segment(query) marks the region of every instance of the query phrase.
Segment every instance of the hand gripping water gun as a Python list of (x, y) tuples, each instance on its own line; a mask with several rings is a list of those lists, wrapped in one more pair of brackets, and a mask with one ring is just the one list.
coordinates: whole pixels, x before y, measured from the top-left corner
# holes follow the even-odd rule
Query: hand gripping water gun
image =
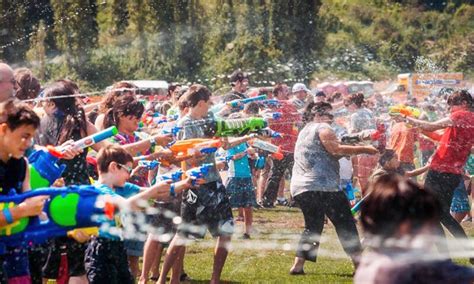
[(351, 145), (362, 143), (367, 141), (373, 144), (377, 148), (381, 151), (385, 148), (386, 141), (385, 132), (385, 126), (383, 123), (379, 123), (376, 130), (370, 129), (361, 131), (361, 132), (350, 134), (345, 135), (341, 137), (341, 143)]
[(266, 100), (267, 96), (265, 95), (261, 95), (255, 97), (237, 100), (234, 100), (226, 103), (226, 105), (230, 106), (233, 108), (243, 108), (243, 105), (253, 102), (259, 101)]
[(279, 160), (283, 159), (284, 156), (282, 152), (280, 147), (268, 142), (256, 138), (249, 141), (249, 143), (252, 147), (256, 148), (272, 153), (271, 156), (275, 159)]
[(155, 160), (150, 160), (152, 161), (146, 160), (141, 160), (137, 163), (141, 166), (145, 166), (148, 170), (153, 170), (157, 168), (160, 164), (161, 163)]
[(188, 170), (184, 172), (181, 169), (174, 172), (158, 176), (158, 179), (164, 181), (169, 180), (173, 182), (177, 182), (183, 179), (183, 174), (185, 177), (189, 177), (193, 179), (193, 183), (194, 185), (196, 179), (204, 178), (208, 174), (210, 169), (215, 166), (212, 164), (203, 164), (203, 165)]
[(216, 152), (219, 147), (221, 147), (221, 141), (217, 139), (208, 139), (197, 138), (193, 139), (183, 140), (177, 141), (168, 148), (174, 153), (176, 157), (191, 156), (198, 152), (203, 154), (207, 154)]
[(32, 243), (37, 244), (43, 243), (51, 238), (62, 236), (70, 235), (75, 233), (74, 229), (83, 228), (93, 233), (96, 231), (92, 227), (100, 226), (102, 219), (99, 217), (105, 215), (108, 219), (113, 220), (115, 207), (111, 204), (98, 202), (98, 197), (102, 195), (102, 192), (91, 186), (73, 186), (65, 188), (46, 188), (15, 195), (14, 189), (9, 195), (0, 197), (0, 210), (17, 206), (26, 199), (34, 196), (47, 195), (51, 197), (45, 204), (43, 209), (48, 219), (43, 221), (38, 217), (28, 217), (22, 218), (9, 225), (0, 228), (0, 254), (4, 254), (7, 247), (23, 247)]
[[(60, 147), (49, 146), (45, 149), (41, 149), (31, 154), (28, 158), (29, 164), (31, 189), (34, 189), (44, 187), (49, 187), (56, 180), (60, 178), (66, 166), (64, 165), (58, 165), (58, 160), (62, 157), (63, 149)], [(75, 142), (72, 147), (76, 149), (83, 149), (89, 147), (110, 137), (116, 135), (118, 132), (117, 127), (113, 126), (111, 127), (79, 140)]]
[(399, 115), (408, 116), (412, 117), (417, 118), (421, 115), (421, 113), (420, 109), (414, 107), (402, 105), (395, 105), (397, 106), (393, 106), (389, 107), (389, 115)]

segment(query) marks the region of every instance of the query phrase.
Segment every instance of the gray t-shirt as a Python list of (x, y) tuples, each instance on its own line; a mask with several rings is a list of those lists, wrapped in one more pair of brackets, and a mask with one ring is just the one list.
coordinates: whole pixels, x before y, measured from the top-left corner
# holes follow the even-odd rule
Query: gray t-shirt
[[(196, 138), (210, 138), (207, 129), (207, 127), (204, 123), (213, 119), (213, 117), (211, 114), (206, 120), (194, 120), (187, 115), (178, 121), (178, 126), (183, 128), (179, 131), (177, 136), (178, 140), (184, 140)], [(208, 174), (205, 178), (207, 182), (212, 182), (220, 180), (220, 176), (218, 172), (215, 166), (210, 169)], [(203, 164), (208, 163), (215, 164), (215, 152), (210, 154), (206, 154), (204, 158)], [(190, 163), (190, 162), (186, 161), (186, 168), (189, 169), (197, 166)]]
[(318, 133), (323, 129), (332, 129), (331, 126), (325, 123), (320, 123), (310, 122), (299, 133), (295, 148), (294, 159), (294, 163), (291, 182), (291, 195), (295, 196), (304, 192), (311, 191), (339, 191), (339, 167), (338, 158), (327, 151), (321, 141)]
[(372, 112), (369, 110), (365, 108), (361, 108), (351, 115), (350, 119), (350, 133), (356, 133), (369, 129), (376, 129), (376, 123)]

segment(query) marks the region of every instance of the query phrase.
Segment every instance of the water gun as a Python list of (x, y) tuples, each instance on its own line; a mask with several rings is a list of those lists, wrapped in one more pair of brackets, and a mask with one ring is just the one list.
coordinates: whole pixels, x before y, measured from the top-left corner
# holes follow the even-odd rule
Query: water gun
[(271, 129), (267, 127), (257, 131), (256, 134), (259, 135), (265, 136), (273, 138), (282, 138), (282, 134)]
[(263, 113), (263, 117), (266, 119), (278, 120), (278, 119), (282, 118), (282, 113), (280, 112), (271, 112), (269, 113)]
[(243, 136), (249, 133), (255, 133), (267, 127), (267, 123), (264, 118), (254, 117), (249, 118), (232, 119), (222, 120), (213, 120), (208, 124), (212, 134), (216, 137)]
[(351, 212), (354, 217), (360, 210), (361, 208), (361, 206), (366, 198), (371, 194), (369, 193), (366, 195), (360, 200), (351, 208)]
[(354, 187), (353, 187), (351, 182), (348, 182), (344, 188), (344, 190), (349, 200), (351, 206), (354, 206), (356, 204), (356, 200), (355, 191)]
[[(74, 142), (72, 148), (79, 150), (80, 149), (84, 149), (102, 141), (118, 134), (118, 130), (114, 125), (108, 128)], [(64, 149), (60, 148), (62, 147), (47, 146), (48, 152), (54, 156), (58, 158), (62, 158)]]
[(273, 108), (275, 108), (280, 107), (281, 103), (280, 104), (279, 100), (275, 99), (267, 99), (269, 100), (265, 100), (258, 102), (261, 104), (266, 107)]
[(234, 100), (226, 103), (226, 105), (227, 105), (233, 108), (243, 108), (243, 105), (253, 102), (259, 101), (266, 100), (267, 96), (265, 95), (261, 95), (255, 97), (237, 100)]
[(361, 132), (350, 134), (345, 135), (341, 137), (341, 142), (344, 144), (353, 145), (361, 143), (366, 142), (366, 141), (370, 143), (380, 151), (384, 151), (386, 144), (385, 125), (382, 123), (378, 123), (375, 130), (371, 129), (361, 131)]
[(221, 141), (217, 139), (210, 139), (197, 138), (193, 139), (183, 140), (177, 141), (168, 148), (174, 153), (176, 157), (189, 156), (193, 156), (197, 151), (203, 154), (207, 154), (216, 152), (219, 147), (221, 147)]
[(272, 153), (271, 156), (275, 159), (279, 160), (283, 159), (284, 156), (282, 152), (280, 147), (268, 142), (256, 138), (249, 141), (249, 143), (252, 147), (266, 151)]
[[(61, 176), (67, 166), (58, 164), (59, 159), (62, 157), (63, 149), (60, 147), (49, 146), (45, 149), (43, 149), (33, 152), (28, 158), (29, 163), (30, 179), (31, 188), (34, 189), (44, 187), (48, 187), (56, 181)], [(119, 130), (114, 126), (74, 142), (73, 148), (78, 149), (84, 149), (117, 134)]]
[(421, 113), (420, 109), (414, 107), (402, 105), (395, 105), (397, 106), (393, 106), (389, 107), (389, 115), (399, 115), (408, 116), (412, 117), (417, 118), (421, 115)]
[(213, 164), (203, 164), (203, 165), (188, 170), (184, 172), (184, 171), (180, 169), (174, 172), (158, 176), (158, 179), (164, 181), (169, 180), (173, 182), (177, 182), (183, 179), (184, 176), (189, 177), (193, 179), (193, 183), (194, 185), (196, 179), (205, 178), (203, 177), (207, 176), (211, 168), (215, 167), (214, 166)]
[(153, 170), (157, 168), (160, 164), (161, 163), (155, 160), (150, 160), (152, 161), (146, 160), (141, 160), (138, 162), (139, 166), (144, 166), (149, 170)]
[(40, 220), (39, 216), (22, 218), (9, 225), (0, 228), (0, 254), (4, 254), (8, 247), (24, 247), (31, 244), (40, 244), (45, 242), (51, 238), (74, 234), (74, 229), (86, 228), (90, 231), (92, 227), (99, 227), (103, 221), (114, 218), (115, 205), (105, 202), (98, 202), (98, 197), (104, 194), (92, 186), (73, 186), (65, 188), (45, 188), (18, 194), (13, 190), (8, 195), (0, 197), (0, 210), (17, 206), (26, 199), (35, 196), (47, 195), (51, 197), (44, 205), (44, 212), (48, 220)]

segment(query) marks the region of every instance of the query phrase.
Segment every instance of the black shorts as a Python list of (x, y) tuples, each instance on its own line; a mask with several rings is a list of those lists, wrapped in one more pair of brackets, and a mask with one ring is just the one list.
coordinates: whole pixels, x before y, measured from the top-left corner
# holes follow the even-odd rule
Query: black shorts
[(97, 283), (126, 284), (134, 284), (134, 279), (129, 268), (126, 250), (123, 241), (119, 240), (114, 240), (98, 237), (100, 238), (93, 238), (89, 244), (86, 251), (85, 265), (88, 279), (91, 284)]
[(57, 279), (59, 272), (61, 260), (61, 253), (65, 252), (67, 255), (69, 273), (68, 273), (70, 277), (77, 276), (81, 276), (86, 274), (84, 263), (85, 250), (87, 245), (79, 243), (72, 239), (65, 237), (61, 237), (50, 240), (49, 245), (49, 249), (46, 258), (46, 262), (43, 268), (43, 277), (49, 279)]
[(189, 190), (184, 193), (181, 208), (182, 223), (178, 227), (178, 235), (185, 237), (193, 236), (197, 238), (203, 238), (208, 230), (213, 237), (224, 236), (232, 236), (234, 229), (234, 224), (232, 212), (230, 204), (224, 185), (220, 182), (213, 182), (202, 185), (196, 190)]

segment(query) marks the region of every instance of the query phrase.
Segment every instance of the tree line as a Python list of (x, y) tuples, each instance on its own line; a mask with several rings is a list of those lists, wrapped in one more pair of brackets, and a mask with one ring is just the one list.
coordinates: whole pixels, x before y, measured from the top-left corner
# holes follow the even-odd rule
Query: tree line
[(0, 59), (14, 65), (30, 66), (44, 82), (64, 77), (76, 80), (86, 89), (101, 89), (115, 81), (125, 79), (160, 79), (185, 82), (201, 82), (216, 89), (227, 83), (226, 75), (239, 67), (252, 73), (252, 85), (266, 85), (280, 81), (309, 81), (315, 78), (368, 79), (377, 80), (389, 78), (400, 72), (435, 70), (466, 72), (468, 76), (472, 75), (474, 63), (474, 7), (472, 1), (449, 0), (443, 1), (392, 0), (272, 0), (59, 0), (28, 0), (20, 1), (0, 0)]

